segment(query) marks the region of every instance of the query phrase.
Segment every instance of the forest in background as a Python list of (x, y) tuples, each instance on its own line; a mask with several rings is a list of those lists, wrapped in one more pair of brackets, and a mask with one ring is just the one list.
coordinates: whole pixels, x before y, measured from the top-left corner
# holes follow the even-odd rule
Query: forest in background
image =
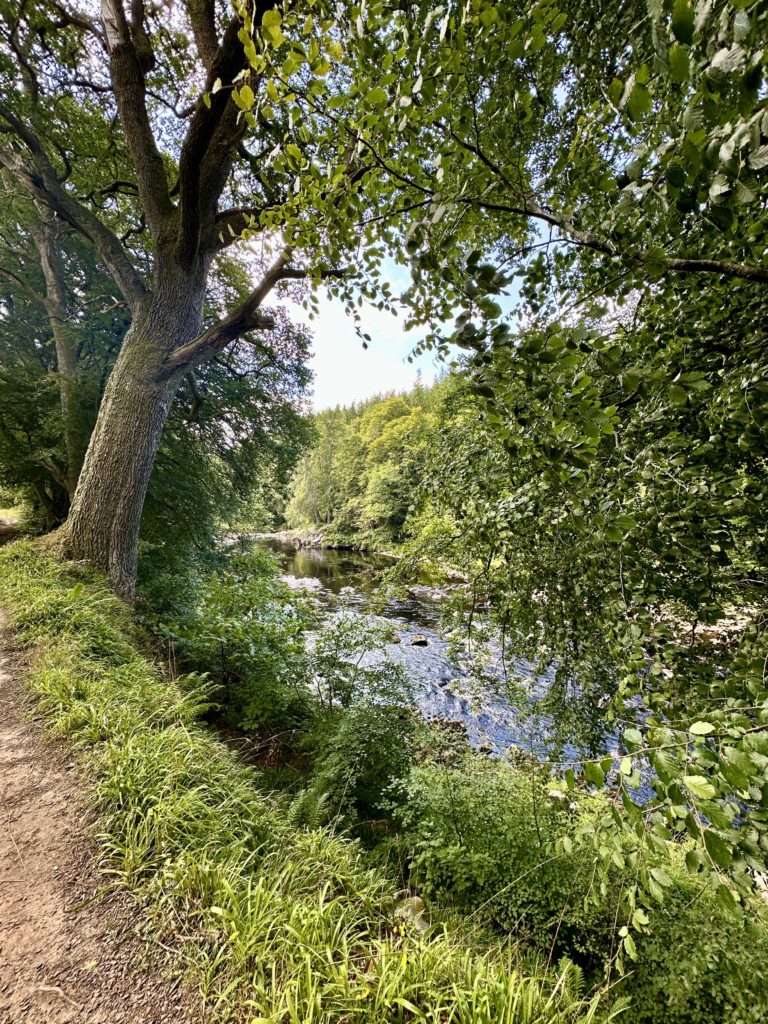
[[(765, 8), (747, 0), (655, 0), (648, 4), (513, 3), (237, 5), (190, 0), (166, 7), (109, 0), (85, 11), (69, 0), (30, 5), (0, 0), (0, 279), (0, 506), (20, 506), (35, 540), (11, 544), (1, 553), (0, 596), (24, 643), (41, 648), (29, 682), (51, 727), (76, 739), (92, 772), (107, 870), (139, 898), (158, 939), (181, 943), (204, 997), (222, 1018), (286, 1021), (577, 1022), (629, 1020), (761, 1024), (766, 1014), (768, 811), (766, 344), (768, 111), (764, 80)], [(398, 572), (460, 570), (465, 633), (487, 612), (510, 654), (554, 671), (548, 701), (558, 729), (544, 761), (511, 750), (503, 761), (476, 756), (456, 734), (415, 716), (410, 682), (392, 661), (366, 662), (387, 636), (340, 605), (332, 615), (287, 588), (273, 559), (221, 543), (235, 529), (274, 522), (283, 510), (292, 526), (321, 526), (330, 539), (399, 550)], [(306, 418), (310, 331), (291, 320), (292, 301), (315, 313), (322, 290), (340, 300), (367, 345), (367, 308), (399, 310), (422, 350), (458, 364), (437, 385)], [(395, 296), (386, 268), (394, 259), (409, 285)], [(597, 728), (617, 737), (608, 754), (590, 743)], [(233, 732), (253, 763), (231, 754)]]

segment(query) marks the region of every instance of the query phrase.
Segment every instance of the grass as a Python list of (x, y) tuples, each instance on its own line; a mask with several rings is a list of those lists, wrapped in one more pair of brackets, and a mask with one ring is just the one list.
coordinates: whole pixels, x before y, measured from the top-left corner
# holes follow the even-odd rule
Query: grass
[(0, 604), (8, 612), (22, 643), (37, 651), (27, 682), (50, 729), (79, 746), (93, 779), (103, 869), (114, 884), (128, 888), (143, 904), (148, 935), (177, 952), (178, 963), (198, 981), (203, 998), (220, 1020), (314, 1024), (415, 1021), (448, 1024), (584, 1024), (610, 1020), (617, 1011), (605, 1011), (597, 997), (586, 999), (578, 968), (563, 963), (557, 971), (522, 974), (513, 947), (482, 944), (467, 926), (436, 927), (424, 937), (397, 918), (395, 885), (367, 865), (358, 845), (329, 831), (295, 828), (279, 804), (255, 784), (258, 777), (198, 719), (208, 704), (205, 681), (194, 677), (171, 682), (144, 654), (131, 615), (100, 578), (80, 566), (57, 563), (31, 542), (18, 542), (0, 551)]

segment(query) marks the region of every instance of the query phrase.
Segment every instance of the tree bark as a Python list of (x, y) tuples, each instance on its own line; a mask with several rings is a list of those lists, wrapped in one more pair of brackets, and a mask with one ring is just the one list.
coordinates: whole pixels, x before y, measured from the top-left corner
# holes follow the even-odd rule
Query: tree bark
[(45, 307), (48, 314), (55, 345), (59, 378), (60, 398), (67, 465), (66, 472), (66, 487), (71, 501), (74, 495), (86, 452), (88, 437), (84, 430), (79, 398), (77, 378), (78, 366), (76, 333), (69, 318), (65, 272), (56, 236), (56, 228), (52, 217), (40, 224), (33, 224), (31, 232), (37, 246), (46, 285)]
[(129, 329), (115, 365), (109, 377), (67, 521), (61, 529), (65, 552), (71, 557), (90, 561), (108, 575), (117, 594), (131, 601), (135, 593), (139, 528), (147, 489), (165, 423), (183, 373), (162, 373), (169, 353), (200, 333), (204, 289), (205, 269), (193, 280), (175, 270), (157, 282), (157, 299)]
[(166, 419), (176, 388), (176, 382), (157, 383), (152, 372), (158, 361), (149, 362), (145, 355), (137, 357), (137, 351), (148, 346), (135, 341), (125, 346), (109, 378), (67, 522), (63, 528), (67, 553), (73, 558), (88, 560), (107, 573), (117, 593), (129, 601), (134, 595), (139, 527), (148, 483)]

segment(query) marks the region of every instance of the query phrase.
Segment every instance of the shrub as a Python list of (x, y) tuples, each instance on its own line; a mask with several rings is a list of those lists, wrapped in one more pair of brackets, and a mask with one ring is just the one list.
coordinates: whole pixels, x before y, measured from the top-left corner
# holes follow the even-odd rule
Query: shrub
[(272, 733), (295, 729), (306, 724), (312, 715), (312, 700), (306, 685), (306, 655), (305, 634), (309, 610), (303, 600), (279, 579), (276, 560), (266, 551), (229, 556), (225, 566), (201, 584), (195, 603), (185, 619), (168, 622), (157, 630), (175, 645), (180, 665), (206, 673), (219, 685), (218, 697), (228, 723), (244, 730), (264, 730)]
[[(575, 839), (580, 826), (591, 825), (606, 797), (577, 794), (573, 805), (547, 795), (545, 771), (535, 766), (513, 767), (469, 756), (452, 768), (426, 764), (414, 768), (401, 788), (399, 810), (411, 851), (413, 879), (428, 896), (452, 900), (463, 912), (483, 917), (529, 946), (570, 956), (597, 974), (609, 968), (618, 933), (628, 916), (622, 898), (629, 868), (617, 868), (609, 884), (594, 885), (595, 849)], [(663, 902), (650, 911), (648, 928), (634, 932), (637, 960), (625, 960), (628, 973), (617, 989), (629, 997), (633, 1024), (761, 1024), (768, 1019), (768, 909), (752, 901), (740, 919), (718, 901), (715, 891), (685, 871), (683, 847), (657, 854), (668, 881)], [(571, 839), (567, 853), (555, 845), (563, 835)]]
[(752, 904), (743, 918), (736, 917), (719, 903), (713, 891), (676, 872), (673, 876), (674, 883), (661, 906), (651, 913), (649, 931), (637, 942), (638, 960), (622, 987), (631, 997), (633, 1020), (640, 1024), (761, 1024), (768, 1020), (768, 913)]
[(309, 743), (313, 758), (313, 776), (309, 798), (310, 806), (318, 807), (321, 800), (328, 819), (348, 822), (383, 814), (390, 786), (405, 776), (413, 760), (409, 740), (415, 729), (415, 719), (411, 709), (412, 689), (402, 667), (382, 654), (389, 630), (364, 617), (344, 609), (316, 634), (309, 659), (309, 671), (320, 709)]
[(611, 950), (615, 928), (622, 922), (620, 878), (601, 892), (594, 880), (594, 856), (574, 846), (570, 853), (556, 853), (556, 840), (575, 831), (577, 815), (590, 814), (590, 799), (585, 797), (578, 808), (548, 794), (545, 771), (534, 765), (516, 768), (470, 755), (451, 768), (426, 763), (414, 769), (400, 793), (397, 813), (411, 843), (413, 881), (432, 897), (452, 900), (461, 910), (479, 912), (493, 924), (546, 953), (568, 953), (592, 971), (601, 969)]

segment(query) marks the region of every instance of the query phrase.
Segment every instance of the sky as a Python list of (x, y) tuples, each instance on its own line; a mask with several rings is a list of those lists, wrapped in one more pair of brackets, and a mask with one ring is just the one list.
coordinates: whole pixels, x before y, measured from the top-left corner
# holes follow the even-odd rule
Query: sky
[(402, 319), (373, 307), (364, 311), (364, 329), (372, 336), (367, 349), (363, 349), (361, 339), (356, 335), (354, 321), (346, 313), (342, 301), (320, 295), (319, 300), (319, 315), (311, 322), (302, 309), (296, 317), (307, 322), (313, 337), (311, 367), (315, 375), (312, 403), (313, 410), (320, 411), (338, 405), (345, 405), (380, 393), (409, 390), (416, 382), (419, 369), (424, 384), (430, 384), (445, 365), (437, 362), (433, 353), (426, 353), (408, 364), (407, 358), (423, 333), (422, 329), (405, 333)]

